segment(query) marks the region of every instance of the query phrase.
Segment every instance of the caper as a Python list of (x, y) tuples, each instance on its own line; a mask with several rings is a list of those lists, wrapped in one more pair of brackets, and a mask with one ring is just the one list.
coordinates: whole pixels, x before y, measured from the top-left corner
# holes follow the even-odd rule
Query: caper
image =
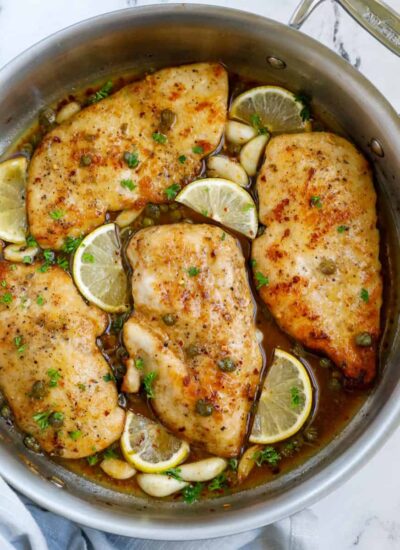
[(299, 342), (295, 342), (293, 345), (291, 350), (293, 354), (300, 358), (305, 358), (306, 356), (306, 352), (304, 348)]
[(372, 336), (367, 332), (363, 332), (356, 335), (355, 340), (356, 344), (361, 347), (368, 347), (372, 345)]
[(92, 161), (92, 157), (88, 154), (85, 154), (80, 157), (80, 166), (82, 167), (86, 167), (91, 165)]
[(169, 208), (169, 205), (165, 204), (161, 204), (160, 206), (159, 204), (160, 211), (164, 213), (168, 212)]
[(180, 210), (174, 210), (171, 214), (170, 216), (173, 221), (180, 221), (182, 217), (182, 212), (181, 214)]
[(118, 405), (122, 408), (126, 409), (127, 405), (127, 401), (126, 397), (124, 393), (119, 393), (118, 396)]
[(127, 370), (125, 365), (123, 364), (118, 364), (113, 367), (113, 372), (117, 380), (121, 380), (124, 376), (125, 375)]
[(3, 418), (7, 420), (11, 419), (12, 415), (12, 412), (9, 406), (7, 405), (3, 405), (0, 410), (0, 414)]
[(171, 326), (175, 324), (176, 322), (176, 318), (173, 314), (169, 313), (170, 314), (165, 314), (162, 318), (163, 322), (168, 326)]
[(192, 358), (200, 354), (200, 348), (195, 344), (191, 344), (185, 348), (185, 351), (188, 357)]
[(29, 158), (30, 158), (33, 152), (33, 145), (30, 143), (25, 143), (21, 146), (20, 151), (20, 152)]
[(196, 403), (195, 409), (197, 413), (201, 416), (206, 417), (211, 416), (214, 410), (214, 406), (209, 402), (208, 401), (203, 399), (199, 399)]
[(31, 391), (29, 395), (33, 398), (38, 400), (42, 399), (46, 396), (48, 392), (48, 388), (45, 383), (44, 381), (40, 380), (36, 381), (35, 381), (32, 387)]
[(149, 227), (154, 225), (154, 220), (148, 217), (145, 217), (142, 221), (142, 226), (145, 227)]
[(332, 361), (328, 358), (321, 358), (319, 362), (320, 367), (325, 368), (329, 368), (333, 367), (333, 365)]
[(158, 219), (160, 216), (160, 208), (158, 205), (149, 203), (146, 207), (145, 210), (145, 214), (149, 217), (154, 219)]
[(63, 413), (59, 412), (53, 412), (49, 417), (48, 421), (51, 426), (55, 428), (60, 428), (64, 423), (64, 417)]
[(318, 432), (316, 428), (311, 426), (304, 431), (303, 436), (305, 440), (309, 442), (313, 442), (317, 440), (318, 438)]
[(32, 436), (28, 435), (24, 437), (23, 442), (26, 447), (32, 451), (36, 453), (40, 453), (41, 449), (40, 445), (36, 439)]
[(39, 113), (38, 117), (40, 126), (45, 130), (49, 130), (56, 125), (56, 114), (54, 110), (50, 108), (43, 108)]
[(335, 273), (336, 269), (336, 265), (334, 261), (330, 259), (327, 258), (323, 258), (320, 263), (319, 265), (319, 269), (323, 274), (327, 275), (331, 275)]
[(224, 359), (217, 361), (217, 365), (220, 370), (224, 372), (232, 372), (236, 369), (236, 365), (232, 359), (228, 358), (224, 358)]
[(160, 114), (160, 121), (159, 128), (158, 128), (161, 133), (165, 133), (169, 131), (175, 122), (177, 117), (175, 113), (169, 109), (164, 109)]

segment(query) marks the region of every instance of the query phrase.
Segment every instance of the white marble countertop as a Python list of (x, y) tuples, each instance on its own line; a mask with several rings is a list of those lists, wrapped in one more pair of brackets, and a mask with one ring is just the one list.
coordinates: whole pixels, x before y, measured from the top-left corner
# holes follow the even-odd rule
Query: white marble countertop
[[(366, 466), (361, 469), (351, 480), (311, 508), (312, 512), (318, 517), (319, 550), (347, 550), (353, 548), (360, 550), (400, 550), (400, 429), (389, 441)], [(62, 28), (86, 18), (110, 11), (132, 6), (156, 3), (147, 0), (0, 0), (0, 67), (22, 51), (44, 37)], [(387, 50), (356, 25), (354, 21), (333, 2), (327, 0), (313, 14), (304, 26), (303, 31), (324, 43), (346, 58), (371, 80), (389, 100), (400, 114), (400, 59)], [(298, 0), (197, 0), (197, 2), (223, 5), (255, 12), (283, 22), (287, 22), (296, 5)], [(385, 0), (387, 4), (400, 11), (400, 0)]]

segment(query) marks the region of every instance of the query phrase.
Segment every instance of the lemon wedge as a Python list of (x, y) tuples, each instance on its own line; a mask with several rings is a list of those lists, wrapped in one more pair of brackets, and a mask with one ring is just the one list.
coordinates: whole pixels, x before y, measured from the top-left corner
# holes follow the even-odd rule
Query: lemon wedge
[(305, 367), (295, 356), (276, 348), (273, 362), (267, 374), (255, 418), (250, 439), (251, 443), (268, 444), (279, 442), (292, 436), (301, 429), (310, 414), (313, 398), (313, 391), (309, 376)]
[(303, 120), (304, 111), (305, 106), (303, 102), (297, 99), (293, 93), (283, 88), (275, 86), (261, 86), (249, 90), (236, 97), (232, 104), (230, 111), (230, 117), (235, 119), (252, 125), (262, 132), (279, 132), (277, 133), (311, 131), (311, 124), (309, 120)]
[(131, 412), (127, 413), (124, 430), (121, 440), (121, 448), (125, 458), (128, 463), (138, 470), (147, 473), (159, 473), (175, 467), (183, 462), (189, 454), (190, 450), (188, 443), (177, 438), (171, 434), (161, 425), (139, 414)]
[(258, 222), (256, 206), (253, 199), (249, 193), (237, 184), (226, 179), (218, 178), (203, 178), (195, 181), (186, 186), (178, 195), (175, 200), (212, 219), (252, 239), (256, 237), (258, 226)]
[(127, 278), (122, 264), (120, 243), (119, 244), (115, 225), (111, 223), (101, 226), (86, 236), (75, 252), (73, 264), (73, 278), (79, 290), (86, 299), (108, 312), (125, 312), (128, 308), (128, 289)]
[(27, 161), (25, 157), (20, 156), (0, 163), (0, 238), (11, 243), (23, 243), (25, 240), (27, 225), (25, 203), (25, 185), (26, 179)]

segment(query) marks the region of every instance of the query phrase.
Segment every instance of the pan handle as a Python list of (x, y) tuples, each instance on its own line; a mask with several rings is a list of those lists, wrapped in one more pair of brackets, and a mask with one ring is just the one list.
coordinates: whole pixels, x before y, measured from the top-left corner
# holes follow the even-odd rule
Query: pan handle
[[(396, 55), (400, 56), (400, 16), (393, 10), (387, 6), (380, 0), (336, 0), (353, 18), (371, 34)], [(320, 5), (324, 0), (303, 0), (296, 9), (289, 23), (291, 27), (299, 29), (316, 7)]]

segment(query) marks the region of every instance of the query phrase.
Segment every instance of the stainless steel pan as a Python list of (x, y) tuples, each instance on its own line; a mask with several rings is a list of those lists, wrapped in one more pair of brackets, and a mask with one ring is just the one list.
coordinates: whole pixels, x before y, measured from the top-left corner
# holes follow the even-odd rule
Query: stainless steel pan
[[(342, 434), (320, 453), (304, 465), (264, 486), (232, 496), (188, 506), (183, 504), (139, 500), (98, 486), (67, 471), (25, 449), (18, 434), (11, 427), (1, 426), (0, 473), (13, 486), (44, 507), (84, 524), (125, 535), (156, 539), (191, 539), (212, 537), (239, 532), (275, 521), (313, 503), (345, 480), (368, 459), (397, 426), (400, 416), (400, 337), (397, 330), (398, 312), (397, 294), (400, 253), (400, 124), (395, 112), (373, 85), (342, 59), (315, 41), (297, 31), (262, 17), (228, 9), (199, 5), (156, 5), (151, 7), (114, 12), (86, 21), (51, 36), (18, 57), (0, 72), (0, 153), (4, 152), (7, 147), (30, 122), (42, 106), (97, 78), (134, 68), (139, 72), (158, 67), (203, 60), (220, 60), (232, 70), (264, 82), (277, 82), (294, 90), (303, 90), (312, 95), (315, 109), (334, 123), (336, 128), (350, 137), (374, 164), (380, 200), (385, 212), (385, 227), (394, 249), (389, 263), (394, 283), (387, 293), (393, 321), (385, 332), (380, 379), (365, 405)], [(392, 49), (397, 49), (399, 35), (393, 34)], [(300, 11), (294, 19), (295, 25), (305, 13)], [(393, 75), (394, 85), (398, 85), (398, 75)]]

